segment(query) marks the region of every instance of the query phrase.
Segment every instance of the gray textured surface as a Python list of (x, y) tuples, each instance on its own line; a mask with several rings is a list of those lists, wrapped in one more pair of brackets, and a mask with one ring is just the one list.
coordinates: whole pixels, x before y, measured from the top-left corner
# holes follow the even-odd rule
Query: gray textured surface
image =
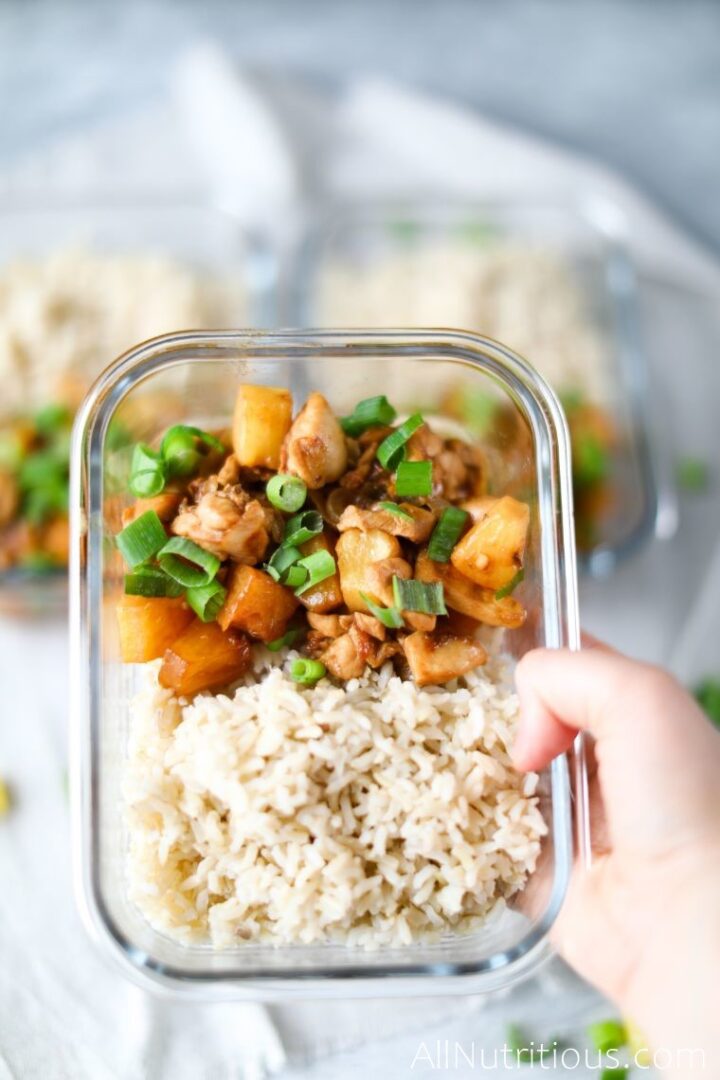
[(458, 97), (495, 116), (595, 155), (617, 168), (655, 198), (701, 239), (720, 251), (720, 3), (715, 0), (419, 0), (131, 0), (119, 5), (108, 0), (5, 0), (0, 6), (0, 162), (30, 149), (45, 139), (163, 93), (169, 66), (181, 50), (201, 36), (218, 36), (237, 58), (253, 64), (335, 81), (350, 72), (376, 71)]

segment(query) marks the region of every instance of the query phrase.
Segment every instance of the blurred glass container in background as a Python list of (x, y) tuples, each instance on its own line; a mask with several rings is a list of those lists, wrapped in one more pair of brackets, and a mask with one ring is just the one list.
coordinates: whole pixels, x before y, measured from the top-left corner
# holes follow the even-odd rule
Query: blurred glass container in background
[[(283, 282), (282, 297), (288, 324), (311, 326), (446, 326), (474, 330), (505, 344), (528, 359), (559, 393), (569, 421), (572, 444), (577, 542), (581, 566), (598, 576), (608, 573), (624, 555), (637, 549), (654, 535), (661, 501), (672, 498), (650, 439), (653, 420), (649, 386), (640, 345), (635, 277), (624, 248), (586, 213), (562, 203), (529, 203), (508, 201), (477, 204), (403, 203), (342, 205), (320, 215), (307, 230)], [(447, 405), (460, 419), (480, 429), (505, 425), (521, 443), (523, 435), (506, 409), (497, 414), (481, 392), (463, 396), (450, 388)], [(423, 407), (425, 388), (417, 385), (417, 404)]]
[[(145, 339), (176, 330), (257, 325), (271, 317), (273, 257), (261, 241), (249, 238), (233, 219), (207, 205), (189, 200), (43, 204), (28, 203), (0, 207), (0, 368), (5, 388), (0, 406), (0, 613), (29, 614), (63, 609), (66, 601), (67, 525), (67, 481), (70, 429), (74, 410), (94, 379), (119, 353)], [(116, 426), (111, 437), (122, 442), (124, 432)], [(162, 411), (166, 404), (157, 400), (147, 407)]]
[[(71, 573), (73, 788), (78, 890), (85, 920), (93, 936), (133, 977), (205, 998), (281, 998), (296, 994), (331, 997), (480, 992), (505, 987), (534, 968), (547, 952), (549, 932), (567, 888), (573, 855), (573, 815), (582, 851), (587, 851), (586, 781), (582, 751), (556, 759), (539, 780), (540, 806), (549, 829), (538, 867), (516, 906), (501, 905), (475, 933), (447, 933), (441, 940), (367, 951), (335, 943), (277, 947), (253, 941), (214, 951), (209, 945), (178, 942), (152, 928), (129, 898), (125, 861), (129, 838), (122, 802), (123, 771), (127, 756), (131, 700), (139, 686), (139, 668), (121, 662), (115, 608), (123, 589), (123, 564), (113, 540), (131, 497), (127, 490), (131, 446), (116, 446), (107, 436), (118, 423), (135, 439), (154, 444), (168, 424), (191, 423), (212, 430), (227, 426), (239, 383), (289, 387), (296, 401), (319, 389), (339, 414), (350, 412), (360, 397), (387, 393), (401, 413), (413, 407), (418, 387), (432, 388), (435, 407), (428, 409), (428, 420), (461, 427), (444, 407), (448, 388), (481, 389), (501, 407), (512, 412), (526, 435), (521, 450), (499, 429), (490, 440), (466, 434), (485, 451), (491, 480), (504, 489), (523, 485), (530, 509), (530, 527), (522, 596), (529, 615), (524, 627), (507, 638), (514, 658), (537, 645), (579, 647), (579, 637), (568, 435), (558, 400), (530, 367), (505, 348), (468, 333), (389, 331), (289, 331), (272, 334), (221, 333), (173, 335), (155, 340), (126, 354), (96, 382), (79, 413), (73, 448), (73, 560)], [(163, 417), (143, 406), (148, 399), (167, 403)]]

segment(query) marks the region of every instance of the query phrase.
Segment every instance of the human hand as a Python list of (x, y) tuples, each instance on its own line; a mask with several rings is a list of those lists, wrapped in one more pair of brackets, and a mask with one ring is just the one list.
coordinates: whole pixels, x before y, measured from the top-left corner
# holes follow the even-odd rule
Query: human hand
[(571, 745), (579, 730), (594, 736), (597, 771), (590, 786), (595, 856), (592, 868), (577, 867), (555, 933), (556, 944), (569, 963), (613, 1000), (642, 1027), (654, 1048), (704, 1050), (708, 1075), (720, 1076), (720, 1064), (711, 1065), (717, 1033), (717, 988), (720, 965), (720, 738), (691, 697), (667, 673), (599, 646), (575, 654), (566, 650), (535, 650), (521, 659), (515, 672), (522, 718), (512, 756), (519, 769), (539, 770)]

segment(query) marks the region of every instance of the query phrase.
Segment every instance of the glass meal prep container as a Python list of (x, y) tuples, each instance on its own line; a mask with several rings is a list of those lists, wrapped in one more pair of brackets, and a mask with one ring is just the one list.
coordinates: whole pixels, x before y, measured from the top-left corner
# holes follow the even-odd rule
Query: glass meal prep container
[[(79, 202), (44, 203), (34, 200), (0, 204), (0, 353), (7, 348), (8, 356), (0, 356), (0, 369), (18, 367), (12, 386), (0, 405), (0, 442), (13, 431), (17, 418), (28, 419), (57, 398), (57, 372), (48, 375), (32, 356), (42, 353), (43, 341), (56, 334), (64, 351), (71, 349), (76, 338), (81, 358), (69, 374), (74, 396), (83, 394), (102, 369), (116, 358), (118, 351), (136, 343), (138, 334), (103, 355), (100, 341), (95, 349), (96, 328), (85, 311), (66, 307), (74, 289), (72, 258), (136, 257), (170, 262), (176, 289), (167, 301), (162, 289), (170, 289), (167, 272), (161, 266), (153, 287), (148, 289), (147, 310), (133, 299), (133, 326), (141, 319), (149, 328), (145, 337), (180, 328), (171, 314), (170, 325), (164, 325), (163, 308), (208, 306), (207, 318), (192, 327), (256, 325), (273, 320), (274, 260), (260, 237), (249, 237), (231, 217), (191, 197), (131, 201), (102, 199)], [(67, 568), (16, 564), (4, 568), (0, 559), (0, 614), (36, 614), (64, 610), (67, 599)], [(3, 275), (20, 263), (46, 266), (59, 259), (56, 271), (43, 270), (43, 286), (38, 284), (36, 274), (24, 272), (21, 333), (35, 343), (29, 349), (13, 340), (12, 320), (18, 320), (17, 296), (4, 291)], [(211, 298), (195, 294), (184, 276), (189, 272), (202, 290), (204, 281), (218, 293)], [(80, 264), (76, 286), (81, 292), (87, 285), (88, 265)], [(127, 297), (121, 293), (116, 298), (117, 324), (122, 320)], [(223, 320), (209, 310), (222, 304)], [(0, 470), (8, 467), (0, 445)]]
[[(301, 239), (281, 291), (288, 324), (312, 326), (438, 326), (468, 329), (505, 343), (529, 359), (560, 396), (570, 423), (578, 556), (581, 568), (599, 577), (610, 572), (619, 560), (648, 541), (664, 519), (660, 503), (671, 498), (650, 443), (654, 419), (639, 333), (636, 285), (632, 266), (621, 243), (591, 206), (506, 200), (479, 203), (395, 202), (340, 205), (318, 214)], [(456, 394), (455, 411), (481, 425), (489, 420), (482, 394), (465, 402)]]
[[(136, 979), (207, 999), (357, 996), (484, 992), (507, 986), (534, 968), (548, 953), (548, 933), (566, 892), (575, 848), (588, 852), (586, 782), (582, 744), (553, 762), (539, 780), (540, 806), (549, 829), (538, 866), (518, 904), (491, 915), (477, 933), (448, 933), (439, 941), (370, 951), (337, 944), (282, 946), (248, 942), (228, 949), (182, 944), (154, 930), (128, 898), (124, 870), (128, 839), (121, 794), (129, 724), (129, 702), (138, 685), (138, 666), (121, 663), (114, 606), (122, 590), (123, 566), (113, 541), (119, 510), (132, 500), (126, 489), (130, 449), (113, 447), (107, 436), (118, 422), (131, 428), (134, 440), (153, 441), (168, 423), (193, 423), (209, 429), (227, 425), (238, 385), (244, 383), (288, 387), (298, 403), (313, 389), (324, 393), (338, 415), (351, 411), (359, 398), (386, 393), (401, 414), (414, 406), (419, 388), (434, 389), (438, 402), (447, 383), (478, 386), (513, 410), (528, 432), (526, 461), (504, 451), (505, 430), (490, 431), (482, 442), (492, 479), (506, 490), (520, 491), (530, 505), (530, 528), (522, 597), (529, 614), (524, 628), (509, 635), (507, 645), (515, 658), (536, 645), (579, 647), (579, 637), (568, 435), (558, 400), (530, 366), (502, 346), (469, 333), (425, 331), (309, 331), (185, 333), (155, 339), (127, 353), (99, 377), (79, 411), (74, 434), (72, 483), (73, 531), (71, 579), (73, 774), (73, 804), (78, 897), (87, 927), (98, 943)], [(162, 395), (172, 416), (162, 421), (137, 405), (148, 396)], [(437, 425), (446, 422), (437, 409), (426, 418)]]

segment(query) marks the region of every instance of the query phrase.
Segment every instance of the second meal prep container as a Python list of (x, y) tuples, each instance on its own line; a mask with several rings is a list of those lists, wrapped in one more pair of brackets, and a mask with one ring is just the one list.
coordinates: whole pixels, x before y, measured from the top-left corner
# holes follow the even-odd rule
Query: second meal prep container
[[(525, 356), (549, 380), (540, 352), (552, 353), (552, 340), (557, 331), (553, 318), (540, 320), (549, 338), (542, 342), (522, 326), (539, 322), (533, 309), (537, 304), (559, 304), (561, 312), (578, 298), (583, 321), (598, 347), (590, 349), (596, 370), (586, 372), (588, 390), (584, 397), (605, 412), (615, 432), (605, 489), (591, 498), (587, 515), (576, 500), (579, 566), (595, 576), (606, 576), (620, 560), (646, 543), (666, 520), (660, 510), (674, 499), (652, 447), (652, 428), (657, 422), (641, 343), (636, 276), (617, 229), (617, 209), (589, 198), (583, 202), (513, 199), (460, 202), (413, 200), (340, 204), (318, 213), (306, 228), (282, 287), (285, 324), (311, 326), (414, 326), (459, 327), (505, 341), (518, 350), (515, 327), (520, 324)], [(499, 253), (506, 285), (518, 271), (518, 257), (548, 259), (549, 281), (523, 285), (498, 299), (492, 291), (472, 302), (466, 295), (486, 258)], [(555, 294), (554, 269), (568, 275), (577, 298)], [(552, 387), (560, 396), (577, 388), (556, 378)], [(338, 293), (338, 278), (347, 285)]]
[[(587, 846), (586, 785), (582, 748), (556, 759), (540, 778), (540, 805), (549, 829), (539, 866), (524, 893), (471, 934), (448, 933), (438, 942), (369, 951), (332, 944), (276, 947), (254, 943), (223, 950), (179, 943), (155, 931), (127, 898), (123, 859), (128, 843), (122, 805), (122, 784), (129, 724), (129, 703), (138, 683), (137, 669), (120, 661), (114, 605), (122, 590), (122, 564), (113, 542), (121, 509), (131, 501), (126, 489), (130, 448), (113, 449), (107, 438), (114, 423), (130, 424), (134, 439), (156, 440), (169, 422), (227, 426), (239, 383), (290, 387), (297, 407), (312, 389), (322, 391), (338, 414), (350, 412), (358, 399), (386, 393), (401, 414), (413, 408), (420, 387), (440, 402), (447, 383), (480, 387), (511, 409), (527, 430), (528, 460), (503, 452), (502, 432), (490, 433), (485, 447), (492, 481), (498, 490), (522, 487), (531, 511), (525, 578), (518, 592), (529, 613), (524, 628), (507, 636), (507, 646), (515, 658), (534, 646), (579, 647), (570, 465), (566, 425), (556, 397), (528, 365), (504, 347), (468, 333), (417, 331), (291, 331), (277, 333), (230, 332), (178, 334), (154, 340), (126, 354), (97, 380), (77, 417), (73, 453), (73, 563), (71, 568), (73, 788), (78, 890), (85, 920), (93, 936), (135, 979), (206, 999), (366, 996), (484, 992), (508, 986), (534, 968), (548, 952), (548, 934), (566, 892), (573, 858), (575, 823), (581, 851)], [(163, 424), (137, 405), (148, 395), (162, 395), (167, 405)], [(442, 414), (429, 410), (428, 419), (442, 424)]]

